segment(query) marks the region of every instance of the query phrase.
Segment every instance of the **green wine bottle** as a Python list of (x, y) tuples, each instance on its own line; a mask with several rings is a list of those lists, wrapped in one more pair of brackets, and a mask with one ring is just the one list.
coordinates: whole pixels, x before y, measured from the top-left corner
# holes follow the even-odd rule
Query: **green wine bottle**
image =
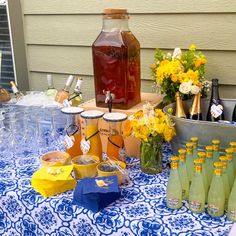
[(167, 189), (167, 207), (171, 209), (178, 209), (182, 207), (182, 188), (180, 179), (178, 171), (178, 164), (179, 158), (176, 156), (172, 156), (171, 159), (171, 168), (170, 175), (168, 180)]
[(229, 178), (230, 190), (231, 190), (233, 185), (235, 176), (234, 173), (233, 157), (233, 152), (232, 148), (227, 148), (226, 150), (225, 148), (227, 163), (228, 161), (227, 171)]
[(228, 201), (230, 192), (230, 188), (228, 175), (227, 170), (227, 164), (228, 166), (227, 162), (223, 161), (222, 164), (222, 175), (224, 188), (225, 198), (225, 209), (227, 209), (228, 205)]
[(191, 143), (186, 143), (186, 152), (187, 150), (186, 157), (186, 162), (187, 172), (190, 183), (190, 185), (194, 174), (194, 166), (193, 151), (193, 144)]
[(204, 147), (206, 148), (206, 169), (209, 186), (211, 183), (212, 179), (214, 170), (213, 159), (213, 146), (208, 146)]
[(235, 180), (230, 194), (228, 202), (227, 217), (231, 220), (235, 222), (236, 222), (236, 180)]
[(208, 196), (208, 206), (207, 208), (208, 214), (212, 216), (213, 217), (219, 217), (223, 215), (224, 214), (225, 198), (224, 188), (223, 184), (222, 171), (222, 163), (220, 162), (215, 162), (214, 164), (215, 168), (213, 177), (209, 191)]
[(184, 149), (180, 149), (178, 150), (179, 156), (179, 169), (178, 167), (179, 175), (180, 179), (182, 188), (182, 199), (184, 200), (188, 199), (189, 193), (189, 181), (187, 172), (186, 163), (186, 150)]
[(193, 158), (195, 161), (198, 157), (197, 158), (198, 146), (198, 139), (199, 141), (198, 137), (193, 137), (190, 139), (193, 144)]
[(213, 153), (213, 163), (216, 162), (220, 161), (219, 160), (220, 152), (219, 154), (220, 144), (220, 140), (214, 139), (213, 141), (212, 139)]
[(230, 142), (230, 148), (232, 148), (233, 154), (233, 158), (234, 170), (234, 174), (236, 177), (236, 141), (232, 142)]
[(189, 195), (189, 208), (192, 212), (196, 213), (200, 213), (204, 211), (205, 207), (205, 200), (206, 202), (205, 195), (205, 190), (203, 181), (202, 170), (202, 164), (197, 160), (195, 160), (195, 171), (190, 188)]

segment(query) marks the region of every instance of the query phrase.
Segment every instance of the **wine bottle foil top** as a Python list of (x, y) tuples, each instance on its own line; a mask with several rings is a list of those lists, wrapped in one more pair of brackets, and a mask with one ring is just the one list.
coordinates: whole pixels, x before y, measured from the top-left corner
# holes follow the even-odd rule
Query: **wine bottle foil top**
[(214, 86), (218, 86), (218, 79), (212, 79), (212, 85)]

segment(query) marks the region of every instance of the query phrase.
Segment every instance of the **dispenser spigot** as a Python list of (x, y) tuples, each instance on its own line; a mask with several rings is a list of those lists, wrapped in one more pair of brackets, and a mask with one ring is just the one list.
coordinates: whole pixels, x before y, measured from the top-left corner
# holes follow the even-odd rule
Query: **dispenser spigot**
[(115, 96), (112, 92), (111, 94), (111, 91), (107, 91), (103, 90), (103, 92), (105, 95), (105, 103), (109, 104), (108, 105), (109, 112), (113, 111), (112, 110), (112, 101), (114, 100)]

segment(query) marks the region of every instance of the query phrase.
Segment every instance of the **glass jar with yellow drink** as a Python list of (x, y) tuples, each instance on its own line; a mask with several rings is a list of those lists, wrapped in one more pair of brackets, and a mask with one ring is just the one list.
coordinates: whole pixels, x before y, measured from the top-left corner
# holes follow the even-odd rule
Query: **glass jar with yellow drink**
[(127, 115), (123, 113), (117, 112), (114, 112), (110, 113), (106, 113), (103, 117), (103, 119), (109, 123), (109, 135), (107, 145), (107, 155), (110, 159), (119, 160), (124, 162), (126, 154), (125, 155), (124, 140), (122, 134), (122, 129), (121, 131), (122, 126), (122, 122), (126, 120), (127, 119)]
[(81, 136), (81, 127), (79, 121), (80, 117), (79, 117), (81, 112), (83, 112), (83, 108), (77, 107), (65, 107), (61, 109), (61, 112), (68, 115), (68, 119), (67, 117), (68, 123), (66, 130), (65, 143), (66, 151), (70, 156), (72, 158), (74, 157), (82, 154), (82, 152), (80, 148)]
[(82, 137), (80, 146), (83, 153), (84, 154), (88, 154), (98, 156), (101, 162), (102, 158), (102, 146), (101, 139), (99, 134), (98, 125), (98, 121), (104, 114), (103, 112), (96, 110), (89, 110), (81, 113), (81, 117), (84, 121), (84, 127), (82, 131)]

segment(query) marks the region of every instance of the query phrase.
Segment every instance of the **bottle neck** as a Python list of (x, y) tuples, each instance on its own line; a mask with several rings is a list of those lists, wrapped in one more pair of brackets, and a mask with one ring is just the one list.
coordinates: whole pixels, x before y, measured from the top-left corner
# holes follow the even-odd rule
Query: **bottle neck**
[(200, 114), (201, 112), (201, 94), (200, 92), (194, 96), (193, 104), (192, 105), (190, 109), (190, 115)]
[(182, 118), (186, 118), (186, 115), (184, 111), (183, 106), (182, 100), (178, 91), (176, 94), (176, 114), (174, 114), (178, 117)]
[(48, 89), (54, 89), (54, 86), (53, 79), (50, 75), (50, 78), (48, 75), (47, 79), (48, 83)]
[(212, 99), (216, 100), (217, 103), (219, 99), (220, 99), (219, 94), (219, 88), (218, 90), (219, 86), (217, 85), (212, 85), (212, 89), (211, 100), (214, 100)]
[(114, 32), (129, 31), (128, 22), (128, 18), (126, 19), (110, 19), (104, 18), (103, 21), (103, 26), (102, 31), (105, 32)]

